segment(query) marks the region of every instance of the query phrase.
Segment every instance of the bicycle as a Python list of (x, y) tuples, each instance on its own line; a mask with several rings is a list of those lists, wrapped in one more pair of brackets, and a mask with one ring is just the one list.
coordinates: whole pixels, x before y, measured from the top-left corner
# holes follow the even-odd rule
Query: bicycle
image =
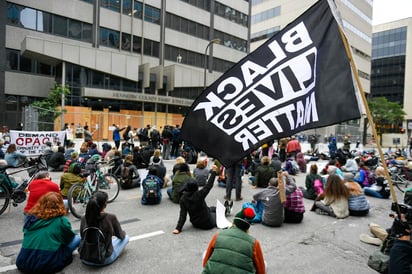
[(390, 168), (391, 179), (394, 186), (395, 185), (400, 192), (404, 192), (409, 188), (412, 186), (412, 171), (403, 166), (396, 165), (395, 167)]
[[(18, 206), (18, 204), (22, 203), (26, 200), (27, 196), (25, 190), (27, 187), (33, 180), (36, 174), (41, 170), (47, 170), (47, 166), (44, 155), (40, 155), (39, 157), (35, 158), (29, 158), (22, 164), (16, 167), (6, 166), (0, 167), (0, 215), (4, 213), (11, 201), (14, 207)], [(17, 176), (15, 177), (16, 174), (19, 174), (25, 178), (20, 178), (21, 183), (16, 182)], [(14, 170), (10, 172), (6, 171), (12, 169)], [(24, 172), (26, 174), (20, 174)]]
[(89, 174), (84, 174), (87, 176), (85, 182), (76, 184), (70, 187), (68, 194), (68, 203), (70, 211), (76, 218), (80, 218), (84, 215), (87, 203), (92, 196), (94, 192), (99, 190), (108, 193), (108, 203), (113, 202), (117, 197), (119, 193), (120, 189), (120, 184), (116, 176), (109, 173), (103, 173), (103, 169), (109, 169), (113, 165), (110, 161), (108, 162), (100, 161), (95, 163), (94, 164), (95, 168), (91, 170)]

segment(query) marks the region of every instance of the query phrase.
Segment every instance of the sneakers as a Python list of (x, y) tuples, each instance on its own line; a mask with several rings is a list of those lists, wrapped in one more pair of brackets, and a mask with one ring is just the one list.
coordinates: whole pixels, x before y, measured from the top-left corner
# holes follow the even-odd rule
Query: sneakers
[(229, 216), (231, 213), (233, 205), (233, 201), (230, 201), (226, 200), (224, 204), (225, 210), (225, 216)]
[(379, 238), (373, 237), (372, 237), (369, 235), (365, 234), (361, 234), (360, 237), (360, 241), (366, 243), (375, 245), (379, 246), (383, 243), (382, 242)]
[(321, 215), (329, 215), (328, 212), (325, 211), (319, 208), (316, 208), (315, 211), (316, 214)]

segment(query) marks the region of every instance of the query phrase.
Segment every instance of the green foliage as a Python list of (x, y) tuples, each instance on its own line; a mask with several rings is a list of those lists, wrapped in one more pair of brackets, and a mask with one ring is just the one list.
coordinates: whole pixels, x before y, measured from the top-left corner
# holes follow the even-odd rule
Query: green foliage
[(399, 103), (395, 102), (388, 101), (385, 97), (377, 97), (369, 101), (368, 104), (371, 114), (374, 120), (375, 124), (379, 125), (392, 125), (397, 126), (404, 121), (406, 114)]
[(59, 117), (62, 113), (66, 111), (65, 109), (58, 111), (57, 108), (61, 106), (62, 98), (63, 93), (65, 97), (70, 94), (70, 89), (67, 85), (63, 88), (59, 83), (54, 83), (54, 86), (50, 90), (48, 97), (38, 101), (33, 102), (31, 105), (36, 108), (39, 114), (39, 120), (47, 123), (53, 123), (55, 119)]

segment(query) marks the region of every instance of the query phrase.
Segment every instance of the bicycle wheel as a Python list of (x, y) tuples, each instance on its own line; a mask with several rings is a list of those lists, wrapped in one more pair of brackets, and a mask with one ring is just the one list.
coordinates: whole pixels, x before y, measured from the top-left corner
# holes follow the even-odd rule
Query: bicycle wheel
[(103, 180), (99, 180), (98, 188), (99, 190), (107, 193), (108, 195), (108, 203), (112, 202), (117, 198), (120, 188), (120, 184), (116, 176), (113, 175), (109, 173), (107, 173), (102, 176)]
[(408, 181), (404, 176), (398, 175), (393, 182), (393, 183), (401, 192), (405, 192), (405, 190), (409, 188), (412, 184), (412, 182)]
[(74, 185), (70, 187), (68, 194), (68, 203), (70, 211), (71, 212), (73, 216), (80, 219), (85, 213), (86, 207), (89, 200), (91, 196), (91, 194), (88, 190), (84, 185), (79, 183)]
[(9, 204), (10, 200), (10, 194), (8, 190), (4, 185), (0, 185), (0, 216), (6, 210)]

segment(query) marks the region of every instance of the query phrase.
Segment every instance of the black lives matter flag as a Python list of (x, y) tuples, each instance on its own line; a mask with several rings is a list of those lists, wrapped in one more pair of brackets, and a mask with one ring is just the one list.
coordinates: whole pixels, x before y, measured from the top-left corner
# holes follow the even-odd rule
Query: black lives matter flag
[(234, 66), (204, 91), (194, 102), (182, 125), (181, 138), (192, 143), (197, 148), (216, 158), (225, 166), (229, 166), (263, 144), (273, 139), (292, 135), (303, 130), (331, 125), (360, 117), (360, 113), (351, 72), (350, 63), (340, 34), (339, 27), (326, 0), (321, 0), (265, 43)]

